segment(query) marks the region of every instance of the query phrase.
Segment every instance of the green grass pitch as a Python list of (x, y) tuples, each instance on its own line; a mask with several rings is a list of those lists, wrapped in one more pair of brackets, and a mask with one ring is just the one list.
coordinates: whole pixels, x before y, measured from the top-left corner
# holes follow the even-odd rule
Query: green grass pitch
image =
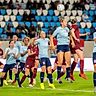
[(5, 85), (1, 88), (0, 89), (0, 96), (96, 96), (96, 93), (94, 93), (93, 83), (92, 76), (92, 72), (86, 72), (87, 76), (88, 76), (88, 80), (85, 80), (81, 78), (78, 76), (79, 72), (75, 72), (74, 75), (76, 80), (72, 83), (67, 82), (64, 78), (66, 77), (64, 75), (62, 78), (63, 84), (57, 84), (59, 83), (55, 80), (56, 76), (56, 73), (53, 74), (54, 80), (54, 84), (56, 88), (57, 89), (52, 89), (48, 87), (48, 83), (46, 80), (45, 85), (45, 89), (43, 90), (41, 90), (39, 84), (40, 86), (39, 72), (36, 78), (37, 83), (36, 84), (33, 88), (29, 88), (28, 85), (28, 79), (26, 79), (26, 80), (23, 84), (23, 88), (19, 88), (18, 89), (17, 84), (13, 86), (9, 84), (10, 85), (6, 86)]

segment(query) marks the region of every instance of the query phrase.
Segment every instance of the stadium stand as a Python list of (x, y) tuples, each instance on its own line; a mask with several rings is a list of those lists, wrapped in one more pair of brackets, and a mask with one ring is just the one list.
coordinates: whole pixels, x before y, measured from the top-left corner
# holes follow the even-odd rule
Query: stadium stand
[[(42, 22), (38, 24), (42, 25), (41, 26), (43, 31), (44, 30), (47, 34), (48, 32), (48, 28), (51, 27), (55, 27), (60, 25), (58, 17), (61, 15), (61, 16), (65, 16), (66, 20), (69, 21), (70, 19), (77, 18), (78, 23), (80, 30), (81, 33), (90, 32), (91, 29), (95, 29), (96, 27), (96, 11), (95, 0), (94, 2), (85, 0), (86, 1), (78, 0), (59, 0), (61, 1), (53, 0), (37, 0), (34, 2), (33, 2), (34, 0), (4, 0), (0, 0), (0, 5), (1, 3), (0, 10), (0, 34), (1, 34), (6, 35), (5, 38), (6, 36), (5, 40), (8, 36), (7, 36), (6, 32), (6, 28), (8, 24), (8, 22), (10, 23), (12, 28), (11, 29), (14, 35), (20, 23), (20, 26), (26, 25), (29, 29), (30, 31), (30, 28), (32, 25), (37, 28), (38, 22)], [(65, 5), (64, 11), (61, 12), (56, 9), (56, 7), (58, 3), (61, 3)], [(87, 40), (91, 40), (93, 38), (88, 38)], [(1, 37), (3, 36), (1, 35), (0, 36), (0, 38), (3, 39), (5, 39)], [(26, 21), (24, 18), (25, 15)], [(86, 37), (84, 39), (86, 40)]]

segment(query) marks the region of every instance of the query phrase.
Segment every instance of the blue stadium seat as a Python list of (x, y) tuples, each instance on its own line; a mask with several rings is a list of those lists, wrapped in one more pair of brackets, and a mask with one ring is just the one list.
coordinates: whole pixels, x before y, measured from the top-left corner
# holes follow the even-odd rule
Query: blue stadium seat
[(96, 9), (94, 12), (96, 16)]
[(0, 28), (0, 34), (2, 34), (3, 30), (3, 28)]
[(23, 39), (27, 36), (25, 34), (21, 34), (21, 38)]
[(17, 22), (21, 25), (24, 25), (24, 22)]
[(96, 22), (94, 22), (92, 23), (94, 28), (96, 27)]
[(46, 33), (48, 33), (48, 29), (46, 28), (42, 28), (42, 30)]
[(51, 16), (55, 15), (54, 14), (54, 10), (48, 10), (48, 14)]
[(83, 13), (84, 15), (84, 13), (88, 15), (89, 15), (89, 11), (87, 10), (86, 9)]
[(46, 16), (39, 16), (41, 17), (41, 21), (44, 21), (42, 22), (46, 21)]
[(32, 26), (33, 24), (36, 28), (37, 25), (37, 22), (32, 22)]
[(0, 11), (1, 15), (5, 15), (6, 14), (6, 10), (5, 9), (1, 9)]
[(89, 13), (90, 16), (93, 16), (94, 15), (94, 11), (90, 10)]
[(47, 16), (47, 20), (49, 23), (52, 19), (52, 16)]
[(36, 15), (36, 10), (35, 9), (33, 10), (30, 11), (35, 15)]
[(88, 33), (89, 32), (90, 34), (90, 28), (85, 28), (85, 32)]
[(60, 22), (56, 22), (56, 26), (60, 26)]
[(29, 22), (25, 22), (25, 25), (28, 27), (32, 26), (31, 25), (31, 23)]
[(85, 32), (84, 28), (80, 28), (80, 32), (81, 34), (85, 33)]
[(53, 16), (53, 21), (55, 22), (59, 21), (59, 20), (58, 16)]
[(11, 30), (14, 34), (16, 31), (16, 29), (15, 28), (11, 28)]
[(53, 28), (54, 27), (56, 26), (56, 22), (50, 22), (50, 24)]
[(49, 22), (44, 22), (44, 27), (47, 28), (49, 27)]
[(17, 21), (22, 21), (22, 17), (23, 18), (21, 15), (17, 15), (19, 16), (16, 16)]
[(80, 22), (77, 22), (78, 27), (80, 27)]
[(3, 39), (7, 39), (7, 35), (6, 34), (2, 34), (0, 37)]
[(35, 16), (35, 19), (37, 22), (40, 21), (40, 16)]
[(93, 16), (90, 16), (89, 19), (91, 22), (94, 20)]

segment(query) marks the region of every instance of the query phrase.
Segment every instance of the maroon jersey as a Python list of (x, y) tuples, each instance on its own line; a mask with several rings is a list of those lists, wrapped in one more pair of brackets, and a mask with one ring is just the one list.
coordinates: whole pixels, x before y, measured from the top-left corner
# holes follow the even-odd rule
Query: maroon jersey
[(3, 51), (0, 47), (0, 57), (4, 56), (3, 55)]
[[(80, 40), (80, 32), (78, 26), (79, 25), (72, 25), (72, 29), (74, 29), (74, 33), (76, 37), (76, 38)], [(75, 49), (80, 49), (80, 42), (79, 42), (73, 38), (75, 45), (74, 49), (73, 47), (72, 49), (77, 50)]]
[(29, 58), (34, 58), (38, 57), (39, 51), (38, 46), (36, 45), (31, 46), (33, 45), (30, 45), (29, 47), (28, 45), (28, 50), (29, 48), (31, 53), (32, 52), (36, 53), (30, 56), (27, 57)]
[(30, 69), (35, 66), (35, 60), (38, 59), (39, 50), (37, 46), (37, 45), (32, 46), (31, 44), (29, 47), (28, 45), (28, 49), (30, 49), (30, 52), (34, 52), (35, 54), (32, 55), (27, 57), (25, 67), (29, 69)]
[[(3, 55), (3, 51), (0, 47), (0, 57), (1, 59)], [(0, 65), (4, 65), (3, 64), (0, 60)]]

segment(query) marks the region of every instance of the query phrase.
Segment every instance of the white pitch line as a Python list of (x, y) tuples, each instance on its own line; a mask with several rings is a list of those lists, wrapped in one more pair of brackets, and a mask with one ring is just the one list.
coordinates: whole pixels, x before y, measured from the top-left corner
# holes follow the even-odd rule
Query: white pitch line
[[(92, 90), (76, 90), (68, 89), (64, 89), (58, 88), (54, 89), (48, 88), (43, 89), (46, 90), (59, 90), (72, 92), (78, 92), (91, 93), (95, 91)], [(41, 88), (35, 87), (30, 88), (32, 87), (23, 87), (20, 89), (24, 88), (34, 89), (32, 90), (36, 89), (40, 89), (41, 91)], [(18, 88), (19, 89), (18, 87), (14, 86), (5, 86), (10, 88), (11, 87)], [(7, 90), (18, 90), (16, 89), (4, 89)], [(23, 92), (26, 93), (33, 93), (31, 92)], [(1, 87), (0, 89), (2, 89)]]

